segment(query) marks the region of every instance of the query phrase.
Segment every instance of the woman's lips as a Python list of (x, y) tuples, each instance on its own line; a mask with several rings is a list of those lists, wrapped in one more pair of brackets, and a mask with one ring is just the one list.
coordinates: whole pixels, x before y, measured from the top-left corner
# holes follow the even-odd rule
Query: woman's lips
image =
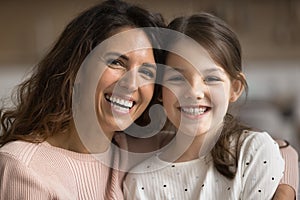
[(130, 98), (124, 97), (117, 95), (113, 95), (105, 94), (105, 99), (111, 104), (111, 108), (115, 111), (119, 113), (129, 113), (130, 109), (135, 105), (135, 101), (131, 100)]

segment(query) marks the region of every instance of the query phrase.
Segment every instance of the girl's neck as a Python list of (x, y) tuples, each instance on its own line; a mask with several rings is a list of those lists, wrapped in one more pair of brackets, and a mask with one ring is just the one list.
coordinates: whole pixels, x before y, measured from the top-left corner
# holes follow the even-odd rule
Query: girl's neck
[(199, 136), (195, 137), (188, 136), (181, 133), (177, 133), (175, 137), (171, 142), (169, 147), (166, 148), (159, 156), (162, 160), (170, 162), (184, 162), (192, 160), (199, 158), (199, 150), (202, 146), (203, 136)]
[(221, 132), (222, 131), (218, 131), (214, 130), (197, 136), (190, 136), (183, 133), (179, 131), (177, 132), (175, 137), (170, 145), (170, 147), (165, 150), (160, 156), (161, 159), (170, 162), (185, 162), (197, 159), (206, 155), (209, 153), (216, 143), (218, 139)]
[(193, 137), (185, 135), (182, 133), (177, 134), (175, 140), (175, 147), (181, 150), (181, 152), (183, 152), (175, 162), (184, 162), (194, 160), (199, 158), (199, 154), (201, 150), (202, 145), (205, 137), (205, 135), (202, 135)]

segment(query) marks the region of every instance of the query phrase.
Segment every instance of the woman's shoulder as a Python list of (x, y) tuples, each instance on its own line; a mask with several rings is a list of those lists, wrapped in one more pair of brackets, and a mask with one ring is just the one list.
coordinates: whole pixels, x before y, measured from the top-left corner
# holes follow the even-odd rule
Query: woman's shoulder
[[(6, 144), (0, 148), (0, 175), (6, 171), (17, 171), (19, 172), (14, 175), (18, 176), (22, 176), (32, 172), (32, 166), (33, 160), (34, 160), (38, 150), (41, 145), (40, 143), (34, 143), (23, 141), (13, 141)], [(39, 166), (41, 167), (43, 163), (42, 162)]]
[(18, 160), (25, 163), (29, 162), (31, 158), (39, 148), (41, 145), (41, 143), (35, 143), (23, 141), (17, 140), (19, 141), (13, 141), (6, 144), (0, 148), (0, 157), (10, 157), (14, 159)]

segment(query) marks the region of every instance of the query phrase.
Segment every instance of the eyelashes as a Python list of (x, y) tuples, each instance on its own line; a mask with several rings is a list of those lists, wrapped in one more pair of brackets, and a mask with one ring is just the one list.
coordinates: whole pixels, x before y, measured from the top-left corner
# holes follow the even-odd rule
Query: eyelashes
[(219, 82), (223, 80), (219, 77), (215, 76), (208, 76), (204, 78), (204, 82), (208, 84), (218, 83)]
[[(204, 83), (209, 85), (210, 84), (215, 84), (222, 81), (222, 78), (221, 78), (217, 76), (205, 76), (207, 77), (203, 77), (203, 81)], [(176, 76), (171, 76), (166, 79), (165, 80), (169, 82), (178, 83), (185, 82), (188, 80), (182, 75), (174, 75)]]
[(119, 59), (107, 59), (105, 63), (106, 63), (107, 66), (113, 69), (119, 69), (126, 70), (127, 67), (126, 66), (124, 62)]
[[(150, 64), (142, 64), (142, 65), (138, 67), (138, 72), (141, 77), (147, 80), (149, 80), (154, 79), (156, 75), (156, 71), (155, 67), (151, 67), (147, 66)], [(107, 59), (106, 62), (105, 62), (108, 67), (114, 70), (119, 70), (125, 73), (128, 69), (128, 65), (123, 61), (120, 59), (116, 59), (110, 58), (112, 59)]]
[(155, 78), (155, 76), (154, 72), (153, 72), (145, 67), (142, 66), (138, 71), (140, 73), (144, 76), (145, 76), (145, 78), (151, 79)]

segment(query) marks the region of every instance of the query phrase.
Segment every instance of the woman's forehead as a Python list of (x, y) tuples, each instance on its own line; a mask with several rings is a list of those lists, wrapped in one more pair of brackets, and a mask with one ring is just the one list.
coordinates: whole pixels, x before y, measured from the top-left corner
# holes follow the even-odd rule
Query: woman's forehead
[(124, 27), (117, 29), (111, 36), (99, 44), (99, 45), (94, 49), (100, 53), (112, 51), (117, 51), (120, 53), (125, 55), (128, 52), (137, 51), (135, 50), (153, 48), (151, 43), (147, 35), (144, 30), (144, 29), (139, 28)]

